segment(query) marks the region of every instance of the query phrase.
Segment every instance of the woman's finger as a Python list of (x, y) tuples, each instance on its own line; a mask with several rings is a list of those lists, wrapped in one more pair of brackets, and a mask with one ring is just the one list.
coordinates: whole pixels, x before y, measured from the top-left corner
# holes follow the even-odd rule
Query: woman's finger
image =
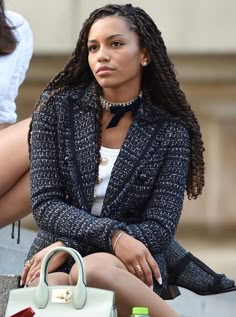
[(134, 266), (135, 274), (138, 278), (144, 282), (146, 281), (145, 279), (145, 275), (142, 267), (138, 261)]
[(33, 281), (40, 276), (40, 270), (37, 271), (33, 274), (31, 278), (27, 284), (27, 286), (30, 286)]
[(144, 276), (144, 280), (146, 284), (150, 287), (153, 286), (153, 283), (152, 270), (149, 265), (145, 257), (143, 257), (140, 261), (140, 265), (142, 268), (142, 269)]
[(28, 260), (25, 262), (23, 271), (21, 275), (21, 279), (20, 284), (22, 286), (25, 284), (28, 274), (34, 262), (34, 261), (33, 257), (32, 259)]
[(25, 285), (26, 280), (27, 276), (28, 273), (30, 268), (28, 267), (24, 267), (23, 272), (22, 270), (20, 285), (21, 286)]
[(126, 265), (128, 264), (125, 265), (127, 269), (131, 274), (136, 275), (136, 272), (134, 268), (133, 269), (133, 265), (129, 264), (131, 265)]
[(148, 254), (146, 257), (147, 262), (151, 270), (153, 275), (159, 284), (162, 285), (162, 279), (159, 267), (155, 260), (154, 259), (151, 255), (152, 254)]
[(39, 270), (40, 272), (40, 266), (42, 265), (38, 264), (35, 263), (30, 269), (27, 275), (25, 285), (28, 286), (33, 279), (33, 277)]

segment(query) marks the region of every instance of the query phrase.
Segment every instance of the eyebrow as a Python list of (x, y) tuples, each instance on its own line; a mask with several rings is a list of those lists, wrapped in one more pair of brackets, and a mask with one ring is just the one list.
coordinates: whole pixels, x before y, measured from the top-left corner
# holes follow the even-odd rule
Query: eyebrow
[[(109, 40), (115, 37), (121, 36), (119, 37), (124, 37), (124, 35), (122, 34), (114, 34), (109, 36), (108, 36), (106, 40)], [(88, 43), (95, 43), (98, 41), (94, 39), (90, 39), (92, 40), (88, 40)]]

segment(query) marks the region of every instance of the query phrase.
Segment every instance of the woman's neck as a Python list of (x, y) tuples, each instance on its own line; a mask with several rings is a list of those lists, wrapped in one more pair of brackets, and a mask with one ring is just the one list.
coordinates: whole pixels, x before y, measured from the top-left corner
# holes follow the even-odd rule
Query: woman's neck
[(133, 99), (137, 97), (140, 93), (140, 87), (138, 87), (138, 88), (130, 90), (128, 89), (115, 89), (105, 88), (102, 93), (104, 98), (108, 101), (112, 102), (113, 103), (123, 103), (128, 102)]

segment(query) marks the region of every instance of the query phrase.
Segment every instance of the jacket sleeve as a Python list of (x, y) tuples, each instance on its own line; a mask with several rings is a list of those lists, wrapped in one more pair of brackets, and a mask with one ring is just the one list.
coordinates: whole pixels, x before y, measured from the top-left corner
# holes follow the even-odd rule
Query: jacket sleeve
[(60, 172), (57, 131), (58, 120), (56, 108), (65, 106), (66, 100), (59, 96), (53, 95), (46, 102), (44, 97), (41, 98), (43, 106), (34, 112), (32, 119), (32, 126), (30, 152), (30, 168), (31, 188), (32, 210), (34, 218), (40, 229), (44, 230), (56, 236), (68, 246), (70, 243), (70, 239), (92, 246), (94, 246), (101, 250), (112, 250), (111, 238), (115, 229), (125, 229), (124, 224), (118, 221), (107, 218), (98, 218), (81, 209), (68, 204), (65, 195), (65, 190)]
[(177, 123), (171, 123), (170, 129), (171, 133), (169, 138), (170, 142), (162, 167), (156, 180), (154, 192), (153, 191), (144, 211), (143, 222), (139, 224), (131, 224), (126, 227), (126, 232), (139, 240), (145, 244), (151, 252), (159, 254), (165, 251), (175, 234), (183, 206), (184, 196), (189, 168), (190, 152), (190, 143), (188, 131), (181, 124)]

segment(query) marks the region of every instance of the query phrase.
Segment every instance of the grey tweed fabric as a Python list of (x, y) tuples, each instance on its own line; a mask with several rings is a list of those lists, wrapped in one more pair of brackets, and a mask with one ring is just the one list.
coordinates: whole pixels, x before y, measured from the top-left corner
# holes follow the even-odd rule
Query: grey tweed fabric
[[(84, 256), (88, 254), (101, 251), (112, 252), (111, 238), (115, 230), (121, 229), (141, 241), (148, 247), (161, 269), (164, 287), (167, 281), (165, 253), (174, 237), (182, 208), (188, 170), (190, 154), (190, 143), (188, 131), (178, 120), (168, 118), (162, 114), (145, 109), (145, 98), (131, 125), (113, 169), (102, 209), (101, 217), (91, 216), (91, 207), (93, 203), (96, 172), (96, 156), (98, 150), (96, 144), (96, 98), (92, 85), (84, 91), (74, 88), (51, 96), (48, 101), (41, 109), (34, 112), (31, 139), (31, 184), (33, 215), (38, 225), (41, 230), (36, 238), (30, 251), (28, 257), (32, 257), (36, 252), (56, 240), (61, 240), (68, 246), (76, 248)], [(154, 289), (159, 293), (158, 283), (154, 283)]]
[(7, 305), (10, 290), (14, 289), (19, 287), (20, 277), (21, 276), (13, 275), (0, 275), (0, 317), (4, 317)]

